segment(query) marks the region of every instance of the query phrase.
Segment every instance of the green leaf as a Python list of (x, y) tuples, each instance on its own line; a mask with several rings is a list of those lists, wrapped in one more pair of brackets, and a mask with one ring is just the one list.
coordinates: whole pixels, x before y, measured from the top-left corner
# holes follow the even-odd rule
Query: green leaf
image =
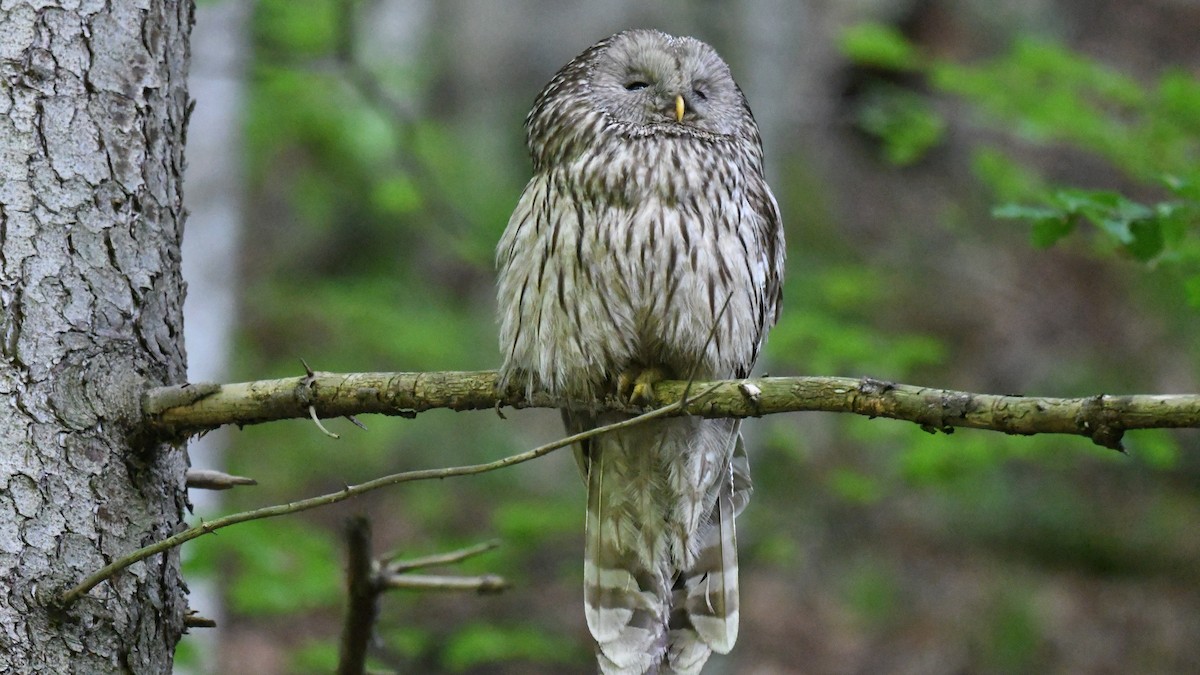
[(992, 217), (1006, 219), (1026, 219), (1035, 220), (1055, 218), (1063, 218), (1067, 215), (1060, 209), (1022, 205), (1013, 203), (996, 206), (992, 211)]
[(1162, 253), (1164, 246), (1163, 230), (1161, 224), (1157, 219), (1133, 221), (1130, 225), (1130, 232), (1133, 240), (1126, 245), (1126, 249), (1133, 257), (1142, 262), (1150, 261)]
[(925, 97), (905, 89), (888, 85), (877, 85), (865, 93), (857, 117), (858, 126), (865, 132), (877, 138), (883, 143), (885, 156), (889, 162), (902, 166), (909, 165), (919, 160), (943, 138), (945, 122)]
[(842, 33), (839, 40), (839, 46), (843, 54), (856, 63), (866, 65), (895, 70), (909, 70), (917, 67), (920, 63), (920, 58), (914, 46), (895, 28), (889, 25), (877, 23), (864, 23), (848, 27)]
[[(1167, 238), (1163, 225), (1175, 227), (1177, 210), (1166, 203), (1159, 204), (1152, 207), (1133, 201), (1113, 192), (1067, 189), (1056, 192), (1050, 200), (1059, 207), (1042, 207), (1008, 204), (993, 208), (993, 217), (1032, 220), (1032, 242), (1039, 247), (1049, 247), (1071, 233), (1080, 218), (1085, 218), (1122, 246), (1124, 250), (1142, 263), (1154, 259), (1164, 251)], [(1178, 237), (1177, 229), (1171, 229), (1171, 236)]]
[[(1041, 177), (1034, 168), (1022, 165), (1008, 154), (994, 147), (985, 147), (974, 151), (972, 158), (972, 172), (989, 187), (997, 200), (1011, 201), (1031, 199), (1043, 193), (1044, 189)], [(995, 217), (1025, 217), (997, 215), (994, 213)]]
[(1093, 221), (1101, 230), (1109, 235), (1119, 243), (1127, 246), (1133, 243), (1134, 237), (1131, 228), (1131, 222), (1125, 219), (1109, 218), (1099, 218)]
[(1070, 234), (1074, 230), (1076, 219), (1066, 216), (1048, 216), (1035, 219), (1032, 224), (1031, 233), (1031, 240), (1034, 246), (1041, 248), (1048, 248)]
[[(1195, 201), (1200, 201), (1200, 181), (1192, 178), (1175, 174), (1165, 174), (1162, 179), (1168, 190), (1179, 197)], [(1200, 177), (1200, 172), (1198, 172), (1196, 177)]]
[(1092, 216), (1109, 212), (1117, 207), (1121, 198), (1119, 194), (1107, 191), (1097, 191), (1069, 188), (1060, 190), (1053, 195), (1053, 201), (1071, 214), (1083, 214)]

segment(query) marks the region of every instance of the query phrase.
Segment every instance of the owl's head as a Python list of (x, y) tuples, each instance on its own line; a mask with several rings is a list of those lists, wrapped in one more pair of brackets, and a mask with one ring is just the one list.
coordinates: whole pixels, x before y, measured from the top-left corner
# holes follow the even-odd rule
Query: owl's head
[(698, 131), (725, 136), (732, 136), (744, 131), (748, 120), (753, 124), (745, 98), (733, 79), (728, 66), (710, 45), (690, 37), (676, 37), (654, 30), (638, 29), (617, 34), (600, 43), (591, 53), (585, 72), (588, 95), (594, 105), (616, 122), (672, 133)]
[(655, 30), (640, 29), (623, 32), (598, 42), (562, 68), (540, 93), (526, 120), (527, 141), (536, 171), (597, 147), (598, 137), (615, 134), (623, 139), (651, 136), (693, 137), (703, 141), (724, 140), (740, 144), (753, 155), (761, 156), (761, 143), (757, 128), (743, 94), (733, 80), (729, 68), (712, 47), (691, 37), (674, 37)]

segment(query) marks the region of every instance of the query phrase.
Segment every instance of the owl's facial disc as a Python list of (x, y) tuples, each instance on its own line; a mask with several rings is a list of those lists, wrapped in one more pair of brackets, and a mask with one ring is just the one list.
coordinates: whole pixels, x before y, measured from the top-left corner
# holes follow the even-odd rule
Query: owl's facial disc
[(591, 75), (592, 99), (615, 120), (643, 127), (680, 126), (720, 135), (732, 135), (744, 122), (746, 113), (744, 99), (729, 75), (728, 68), (711, 47), (693, 38), (674, 38), (658, 32), (638, 30), (618, 35), (593, 63)]

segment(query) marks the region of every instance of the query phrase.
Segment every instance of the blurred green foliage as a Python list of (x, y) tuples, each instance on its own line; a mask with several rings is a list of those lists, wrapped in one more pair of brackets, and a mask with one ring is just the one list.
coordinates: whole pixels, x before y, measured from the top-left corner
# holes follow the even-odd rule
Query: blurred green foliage
[[(790, 269), (785, 290), (788, 306), (780, 322), (772, 331), (767, 347), (771, 361), (811, 373), (831, 374), (852, 372), (857, 374), (870, 373), (880, 377), (899, 378), (923, 366), (939, 363), (946, 356), (942, 346), (934, 337), (914, 334), (881, 333), (872, 323), (872, 316), (893, 301), (892, 290), (884, 283), (881, 271), (857, 265), (825, 262), (814, 267), (795, 265)], [(796, 303), (803, 303), (802, 308), (796, 309)]]
[(459, 631), (446, 647), (444, 662), (449, 672), (463, 672), (483, 664), (510, 661), (529, 661), (546, 664), (567, 664), (579, 666), (590, 660), (591, 655), (580, 649), (571, 649), (540, 627), (515, 625), (499, 626), (494, 625), (468, 624)]
[(901, 608), (901, 589), (897, 588), (895, 574), (877, 559), (865, 558), (854, 562), (841, 580), (844, 587), (839, 591), (845, 596), (845, 601), (857, 619), (866, 623), (878, 625), (894, 622), (904, 614)]
[[(246, 117), (245, 155), (253, 203), (247, 235), (250, 251), (243, 298), (245, 322), (234, 371), (258, 378), (301, 373), (300, 356), (319, 369), (332, 371), (477, 369), (494, 367), (497, 361), (490, 294), (480, 294), (478, 279), (490, 279), (491, 250), (520, 190), (520, 180), (497, 167), (478, 163), (463, 141), (446, 126), (409, 113), (403, 105), (424, 94), (425, 72), (371, 72), (354, 59), (350, 25), (358, 3), (327, 0), (301, 4), (270, 0), (256, 4), (253, 23), (254, 56)], [(437, 412), (415, 421), (368, 418), (369, 433), (332, 419), (325, 424), (344, 436), (336, 443), (306, 424), (245, 429), (235, 440), (229, 464), (233, 471), (267, 478), (259, 490), (233, 493), (225, 508), (237, 510), (329, 491), (385, 473), (494, 458), (517, 449), (509, 429), (479, 430)], [(339, 509), (325, 515), (260, 521), (196, 543), (188, 571), (221, 577), (228, 610), (240, 617), (308, 616), (336, 623), (344, 597)], [(557, 512), (508, 504), (492, 513), (487, 503), (513, 476), (503, 478), (482, 477), (462, 484), (440, 484), (366, 497), (347, 508), (371, 512), (379, 549), (399, 545), (408, 556), (425, 555), (502, 534), (514, 537), (504, 550), (446, 572), (500, 572), (528, 584), (520, 534), (548, 526)], [(413, 618), (426, 609), (410, 595), (392, 594), (383, 599), (387, 618), (378, 629), (387, 655), (434, 670), (466, 668), (481, 661), (536, 659), (564, 653), (549, 636), (537, 639), (534, 629), (496, 628), (505, 648), (486, 638), (482, 622), (470, 624), (460, 637), (423, 629)], [(303, 631), (289, 636), (291, 672), (328, 672), (336, 661), (336, 629), (315, 636)], [(391, 87), (384, 97), (365, 84)], [(461, 183), (474, 185), (468, 192), (449, 189)], [(572, 508), (570, 523), (582, 521)]]
[(883, 145), (884, 156), (891, 163), (902, 166), (915, 163), (942, 140), (945, 132), (945, 123), (926, 97), (900, 87), (881, 84), (867, 91), (858, 111), (857, 123), (864, 132), (887, 141)]
[[(1057, 45), (1029, 38), (1018, 39), (1006, 54), (972, 65), (924, 56), (895, 29), (877, 24), (862, 24), (846, 30), (841, 42), (844, 53), (858, 64), (908, 77), (919, 74), (933, 91), (959, 98), (978, 112), (980, 118), (1031, 143), (1068, 145), (1097, 155), (1125, 176), (1122, 191), (1049, 184), (1029, 162), (1020, 163), (999, 147), (984, 145), (977, 149), (976, 173), (1004, 203), (993, 209), (994, 217), (1029, 221), (1034, 245), (1051, 247), (1087, 223), (1098, 236), (1097, 244), (1144, 263), (1169, 267), (1178, 272), (1192, 305), (1200, 308), (1200, 79), (1181, 69), (1168, 70), (1153, 83), (1143, 83)], [(896, 87), (877, 86), (859, 109), (861, 130), (881, 139), (885, 157), (896, 164), (911, 164), (936, 145), (946, 124), (927, 95)], [(1122, 192), (1145, 194), (1145, 198), (1130, 197)]]
[[(305, 673), (330, 673), (336, 671), (338, 663), (338, 649), (336, 644), (329, 640), (312, 640), (299, 647), (291, 656), (289, 666), (294, 672)], [(376, 664), (368, 663), (368, 667)]]
[(924, 60), (919, 51), (898, 29), (892, 26), (878, 23), (862, 23), (853, 25), (842, 31), (839, 40), (841, 51), (854, 63), (887, 70), (899, 71), (920, 70)]
[[(229, 609), (239, 613), (262, 615), (287, 615), (337, 603), (344, 592), (335, 540), (297, 520), (256, 520), (221, 532), (219, 548), (196, 547), (196, 554), (187, 561), (188, 569), (205, 569), (227, 564), (238, 569), (240, 573), (230, 578), (225, 590)], [(219, 562), (211, 557), (219, 552), (221, 558)]]
[(1011, 586), (994, 600), (995, 606), (990, 613), (991, 620), (979, 638), (979, 647), (983, 653), (983, 659), (992, 666), (994, 672), (1003, 673), (1028, 672), (1034, 665), (1037, 650), (1043, 648), (1042, 632), (1026, 592)]

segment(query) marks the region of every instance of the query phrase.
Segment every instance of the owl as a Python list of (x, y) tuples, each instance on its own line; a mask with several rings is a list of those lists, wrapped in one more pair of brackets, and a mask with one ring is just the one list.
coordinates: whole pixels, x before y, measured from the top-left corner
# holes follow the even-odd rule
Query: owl
[[(565, 427), (571, 434), (630, 417), (599, 405), (609, 397), (644, 404), (658, 379), (739, 379), (748, 375), (780, 308), (785, 238), (776, 202), (764, 178), (760, 135), (745, 98), (719, 54), (703, 41), (650, 30), (630, 30), (600, 41), (563, 67), (540, 93), (524, 123), (534, 171), (497, 247), (501, 385), (547, 392), (562, 402)], [(737, 639), (739, 615), (735, 518), (748, 501), (752, 485), (737, 420), (681, 417), (654, 421), (593, 437), (574, 448), (587, 488), (584, 564), (584, 608), (602, 673), (697, 673), (713, 651), (727, 653)]]

